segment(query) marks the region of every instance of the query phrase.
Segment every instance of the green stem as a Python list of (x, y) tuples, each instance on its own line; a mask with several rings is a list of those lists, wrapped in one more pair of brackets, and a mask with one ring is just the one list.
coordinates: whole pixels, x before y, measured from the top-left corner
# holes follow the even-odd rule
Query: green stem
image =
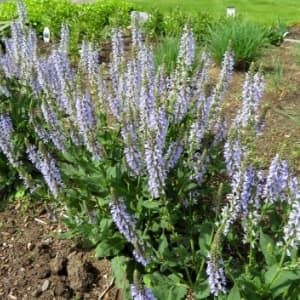
[(190, 274), (188, 268), (185, 267), (184, 269), (186, 273), (189, 285), (189, 286), (193, 286), (193, 282)]

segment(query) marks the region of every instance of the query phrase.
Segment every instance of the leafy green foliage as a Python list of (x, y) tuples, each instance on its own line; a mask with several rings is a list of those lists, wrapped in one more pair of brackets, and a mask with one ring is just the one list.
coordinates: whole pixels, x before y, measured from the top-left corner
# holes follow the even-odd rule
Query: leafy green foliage
[(162, 37), (171, 38), (180, 38), (181, 32), (185, 24), (189, 24), (193, 29), (194, 34), (195, 38), (199, 43), (203, 43), (207, 34), (208, 27), (218, 21), (208, 13), (205, 13), (201, 11), (194, 12), (193, 14), (183, 11), (178, 8), (174, 8), (167, 13), (162, 14), (162, 12), (156, 9), (150, 12), (150, 19), (142, 26), (146, 36), (152, 39), (159, 39)]
[[(56, 42), (59, 38), (60, 30), (63, 23), (68, 25), (70, 30), (70, 47), (73, 52), (77, 51), (81, 41), (84, 39), (89, 40), (100, 41), (109, 37), (112, 27), (127, 27), (130, 23), (130, 11), (133, 10), (133, 5), (122, 0), (113, 0), (97, 1), (92, 3), (78, 4), (71, 3), (69, 0), (47, 0), (43, 1), (35, 0), (24, 0), (28, 11), (28, 18), (31, 26), (36, 29), (39, 37), (42, 38), (43, 31), (46, 26), (50, 29), (52, 42)], [(15, 1), (8, 1), (0, 4), (0, 21), (8, 21), (17, 18)]]
[(181, 284), (181, 278), (177, 276), (179, 275), (173, 274), (172, 274), (168, 276), (164, 276), (158, 273), (159, 272), (155, 272), (150, 275), (145, 275), (144, 280), (147, 284), (147, 286), (151, 287), (153, 290), (158, 299), (178, 300), (183, 299), (187, 291), (187, 286)]

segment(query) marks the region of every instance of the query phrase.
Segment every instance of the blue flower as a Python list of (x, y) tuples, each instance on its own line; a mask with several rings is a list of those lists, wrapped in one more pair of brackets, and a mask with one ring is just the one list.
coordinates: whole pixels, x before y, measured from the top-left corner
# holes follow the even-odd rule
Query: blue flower
[(63, 188), (65, 187), (63, 182), (62, 181), (61, 176), (59, 170), (56, 165), (55, 160), (51, 157), (49, 153), (44, 153), (39, 150), (33, 145), (28, 145), (26, 151), (30, 160), (34, 165), (41, 173), (43, 175), (44, 179), (48, 186), (48, 187), (55, 198), (56, 198)]
[(15, 147), (12, 141), (13, 141), (13, 135), (14, 131), (12, 122), (10, 116), (9, 116), (5, 114), (0, 114), (0, 148), (1, 150), (7, 158), (11, 165), (16, 168), (20, 165), (20, 163), (18, 159), (18, 156), (16, 152)]
[(134, 284), (130, 284), (131, 294), (134, 300), (155, 300), (158, 298), (156, 298), (151, 290), (151, 289), (138, 286)]
[(270, 202), (272, 203), (278, 200), (282, 201), (286, 199), (285, 190), (288, 185), (289, 168), (288, 167), (287, 161), (283, 160), (282, 161), (279, 159), (279, 155), (276, 155), (273, 159), (270, 166), (268, 175), (267, 177), (263, 195), (265, 199), (265, 202)]
[(119, 231), (126, 239), (130, 243), (134, 246), (133, 256), (135, 257), (136, 261), (140, 263), (144, 266), (148, 265), (148, 261), (145, 257), (144, 251), (145, 252), (143, 243), (140, 241), (138, 236), (136, 232), (136, 221), (134, 217), (128, 213), (127, 208), (125, 202), (123, 198), (118, 198), (113, 195), (113, 199), (110, 201), (109, 205), (110, 209), (114, 222), (117, 227)]
[(208, 276), (208, 281), (211, 293), (212, 294), (217, 297), (218, 296), (222, 293), (226, 294), (226, 280), (224, 271), (223, 266), (223, 261), (220, 257), (219, 259), (209, 254), (207, 264), (206, 273)]

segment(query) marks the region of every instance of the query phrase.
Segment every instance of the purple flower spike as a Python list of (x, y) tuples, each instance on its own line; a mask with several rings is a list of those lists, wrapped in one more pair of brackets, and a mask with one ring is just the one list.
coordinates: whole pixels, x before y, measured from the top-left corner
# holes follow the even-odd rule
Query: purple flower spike
[(17, 3), (17, 9), (20, 23), (23, 25), (25, 25), (28, 20), (26, 7), (25, 6), (24, 2), (20, 0), (18, 0)]
[[(288, 246), (287, 249), (287, 256), (291, 254), (290, 252), (291, 248), (297, 249), (300, 245), (300, 193), (298, 184), (298, 180), (296, 177), (292, 177), (289, 181), (289, 196), (290, 210), (287, 222), (283, 229), (283, 239), (284, 243)], [(282, 245), (282, 241), (277, 244)]]
[(34, 165), (41, 173), (51, 192), (55, 198), (57, 197), (60, 191), (64, 188), (64, 184), (62, 181), (59, 170), (56, 165), (55, 160), (51, 157), (49, 153), (43, 153), (34, 146), (32, 145), (28, 145), (26, 151), (30, 160)]
[(208, 257), (206, 272), (208, 276), (208, 281), (210, 288), (211, 294), (212, 294), (217, 297), (218, 296), (222, 293), (226, 294), (226, 280), (223, 267), (223, 260), (221, 259), (216, 258), (213, 256), (209, 254)]
[(130, 243), (135, 247), (133, 254), (137, 262), (138, 262), (145, 266), (149, 263), (145, 257), (144, 250), (144, 246), (137, 235), (136, 230), (136, 221), (134, 217), (128, 213), (127, 208), (125, 202), (123, 198), (115, 198), (116, 199), (112, 199), (109, 204), (110, 210), (115, 224), (120, 232), (126, 239)]
[(131, 294), (133, 298), (133, 300), (155, 300), (157, 299), (154, 295), (152, 291), (148, 288), (141, 287), (134, 284), (130, 284)]
[(194, 60), (195, 52), (195, 43), (193, 34), (192, 30), (185, 26), (183, 32), (180, 43), (180, 46), (177, 61), (178, 64), (183, 64), (184, 67), (191, 67), (192, 64)]
[(282, 162), (277, 154), (272, 161), (269, 169), (269, 173), (266, 180), (266, 183), (263, 196), (264, 196), (266, 202), (270, 202), (273, 203), (278, 200), (282, 200), (280, 201), (286, 200), (286, 196), (284, 192), (288, 184), (288, 178), (289, 174), (288, 165), (286, 161), (284, 159)]
[(0, 148), (1, 150), (7, 158), (11, 165), (16, 168), (20, 165), (17, 155), (15, 151), (15, 148), (12, 142), (13, 136), (13, 132), (14, 132), (12, 123), (11, 119), (8, 115), (4, 114), (0, 114)]
[(94, 110), (92, 102), (90, 95), (87, 93), (82, 96), (78, 96), (76, 100), (76, 112), (77, 124), (85, 145), (87, 149), (92, 155), (94, 160), (99, 160), (102, 156), (102, 147), (98, 142), (95, 137), (94, 132), (96, 128), (96, 119), (94, 114)]
[(59, 50), (59, 51), (68, 53), (70, 35), (69, 31), (69, 27), (65, 24), (62, 24), (60, 37)]

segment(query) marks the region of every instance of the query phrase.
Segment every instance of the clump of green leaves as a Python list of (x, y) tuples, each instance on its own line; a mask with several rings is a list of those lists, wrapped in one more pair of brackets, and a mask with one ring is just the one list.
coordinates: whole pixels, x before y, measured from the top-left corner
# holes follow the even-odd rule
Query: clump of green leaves
[(251, 63), (256, 61), (261, 56), (263, 48), (267, 46), (269, 42), (268, 39), (268, 34), (266, 28), (251, 22), (238, 18), (228, 18), (219, 23), (217, 23), (209, 27), (208, 34), (206, 38), (206, 43), (209, 50), (212, 54), (212, 56), (217, 63), (220, 64), (222, 60), (223, 56), (229, 45), (234, 52), (236, 69), (240, 69), (244, 70), (248, 69)]
[(208, 13), (204, 12), (196, 12), (192, 14), (181, 10), (179, 8), (175, 8), (166, 13), (162, 14), (159, 10), (155, 9), (150, 12), (150, 18), (143, 26), (143, 30), (146, 36), (152, 39), (158, 39), (162, 37), (175, 37), (180, 38), (180, 34), (184, 26), (188, 23), (193, 29), (194, 34), (195, 38), (198, 43), (203, 43), (207, 32), (208, 27), (216, 22), (214, 17)]
[(175, 37), (165, 37), (160, 40), (156, 45), (154, 51), (154, 60), (156, 67), (158, 67), (164, 65), (165, 69), (165, 71), (169, 74), (175, 67), (179, 49), (179, 45), (180, 41), (179, 38)]
[(269, 40), (272, 45), (276, 45), (276, 46), (280, 45), (283, 41), (284, 40), (284, 36), (288, 31), (288, 27), (286, 23), (281, 20), (276, 21), (278, 22), (272, 24), (271, 26), (267, 27), (267, 35)]

